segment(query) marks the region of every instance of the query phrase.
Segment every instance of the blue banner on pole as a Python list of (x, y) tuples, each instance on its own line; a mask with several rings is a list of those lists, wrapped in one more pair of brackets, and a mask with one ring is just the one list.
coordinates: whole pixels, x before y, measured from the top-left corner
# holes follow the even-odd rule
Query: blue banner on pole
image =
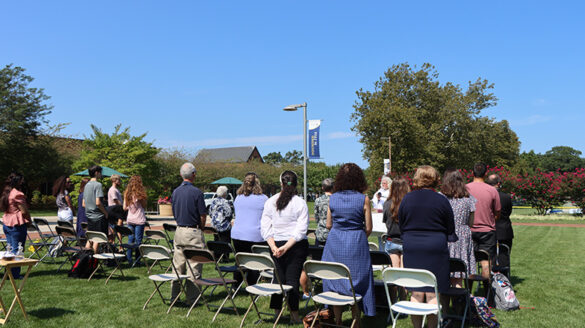
[(320, 159), (319, 141), (320, 127), (321, 120), (309, 120), (309, 159)]

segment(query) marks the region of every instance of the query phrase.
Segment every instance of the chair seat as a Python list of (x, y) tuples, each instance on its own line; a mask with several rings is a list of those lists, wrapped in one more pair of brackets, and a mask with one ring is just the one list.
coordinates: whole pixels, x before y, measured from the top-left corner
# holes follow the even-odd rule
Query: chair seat
[[(344, 295), (333, 292), (324, 292), (317, 295), (313, 296), (313, 300), (318, 303), (330, 305), (340, 305), (338, 306), (346, 305), (350, 305), (354, 304), (354, 300), (353, 296)], [(359, 303), (362, 297), (357, 295), (356, 295), (356, 299)]]
[(269, 279), (273, 279), (274, 275), (272, 271), (262, 271), (260, 274), (261, 277)]
[(387, 267), (389, 267), (389, 265), (372, 265), (372, 268), (374, 272), (377, 271), (382, 271)]
[(95, 254), (92, 256), (96, 259), (101, 260), (110, 260), (115, 258), (117, 259), (121, 258), (125, 258), (127, 257), (123, 254), (113, 253), (115, 254), (109, 253), (101, 253), (99, 254)]
[(78, 247), (64, 246), (61, 249), (62, 252), (69, 253), (76, 253), (80, 251), (81, 251), (82, 247), (76, 246)]
[(231, 273), (239, 271), (238, 270), (237, 266), (233, 265), (234, 266), (220, 266), (219, 268), (221, 272), (227, 272)]
[[(223, 283), (222, 279), (220, 278), (202, 278), (200, 279), (196, 279), (195, 282), (197, 285), (208, 286), (222, 285)], [(226, 282), (227, 284), (227, 279)]]
[(474, 274), (470, 275), (469, 275), (468, 279), (474, 281), (489, 281), (489, 279), (484, 277), (480, 275)]
[(401, 301), (392, 305), (391, 308), (394, 311), (411, 315), (420, 315), (437, 314), (437, 305), (435, 304), (419, 303), (407, 301)]
[[(244, 289), (248, 292), (252, 294), (264, 296), (267, 296), (275, 294), (281, 294), (281, 289), (279, 284), (265, 283), (259, 283), (261, 284), (257, 284), (250, 286), (248, 286)], [(284, 291), (288, 291), (292, 290), (293, 287), (289, 285), (282, 285)]]
[(156, 274), (154, 275), (150, 275), (149, 278), (151, 280), (159, 282), (167, 281), (180, 280), (178, 279), (183, 280), (187, 279), (190, 277), (187, 275), (179, 275), (179, 278), (177, 278), (177, 275), (173, 274)]
[(444, 293), (441, 294), (443, 295), (454, 296), (458, 296), (470, 294), (466, 288), (463, 288), (449, 287), (448, 291)]

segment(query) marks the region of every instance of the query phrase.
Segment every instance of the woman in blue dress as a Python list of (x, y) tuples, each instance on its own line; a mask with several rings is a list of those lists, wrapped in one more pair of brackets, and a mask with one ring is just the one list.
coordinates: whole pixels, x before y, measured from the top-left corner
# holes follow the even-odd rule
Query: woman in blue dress
[[(322, 259), (324, 261), (344, 263), (350, 270), (355, 293), (363, 298), (359, 306), (352, 307), (352, 314), (354, 318), (359, 318), (361, 309), (367, 317), (376, 315), (375, 306), (373, 273), (369, 251), (368, 237), (372, 230), (372, 222), (370, 202), (369, 197), (364, 194), (367, 188), (367, 184), (362, 170), (355, 163), (345, 163), (339, 170), (335, 179), (334, 193), (330, 196), (329, 207), (327, 215), (327, 228), (331, 229), (328, 236)], [(346, 295), (352, 295), (348, 280), (323, 280), (323, 291), (331, 291)], [(336, 324), (341, 324), (342, 306), (333, 306)]]

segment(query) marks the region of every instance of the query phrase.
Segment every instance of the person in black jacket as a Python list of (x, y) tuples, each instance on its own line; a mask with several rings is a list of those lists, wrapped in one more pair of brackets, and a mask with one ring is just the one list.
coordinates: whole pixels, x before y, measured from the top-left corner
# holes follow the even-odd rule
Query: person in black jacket
[[(500, 218), (496, 222), (496, 238), (499, 244), (504, 244), (508, 246), (511, 252), (514, 235), (510, 217), (512, 210), (512, 204), (510, 195), (501, 191), (502, 180), (498, 174), (490, 174), (485, 182), (498, 189), (501, 206)], [(500, 256), (499, 259), (500, 265), (506, 266), (510, 266), (510, 258), (508, 253), (507, 256)]]

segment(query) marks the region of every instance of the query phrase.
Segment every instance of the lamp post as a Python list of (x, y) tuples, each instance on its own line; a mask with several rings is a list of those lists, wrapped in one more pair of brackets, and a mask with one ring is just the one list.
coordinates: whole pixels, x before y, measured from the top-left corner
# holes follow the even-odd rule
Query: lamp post
[(301, 107), (303, 107), (303, 192), (304, 200), (307, 201), (307, 103), (305, 102), (301, 104), (296, 104), (287, 106), (282, 110), (287, 111), (295, 111)]

